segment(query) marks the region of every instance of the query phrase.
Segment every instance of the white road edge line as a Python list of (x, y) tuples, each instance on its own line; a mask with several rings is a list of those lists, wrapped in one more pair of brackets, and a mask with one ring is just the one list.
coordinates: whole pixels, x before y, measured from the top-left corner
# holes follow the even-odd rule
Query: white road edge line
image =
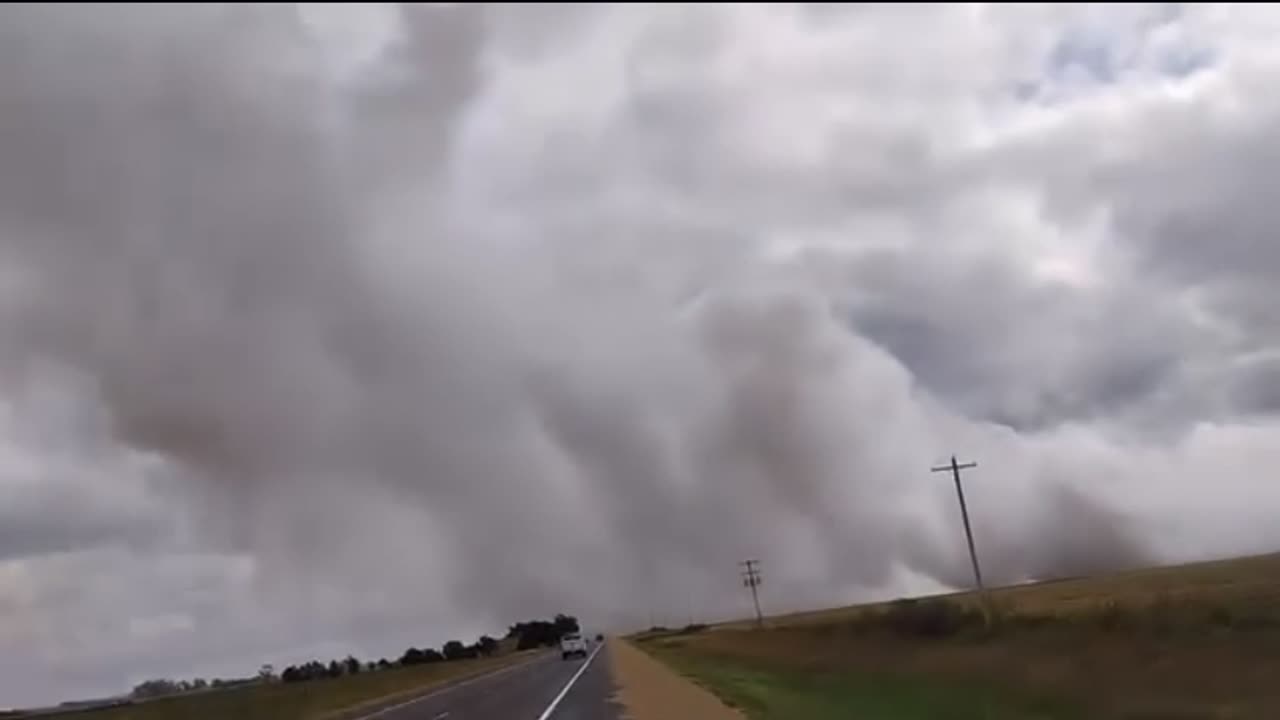
[(574, 675), (573, 675), (555, 698), (539, 717), (538, 720), (548, 720), (559, 704), (567, 694), (573, 685), (589, 666), (596, 656), (604, 646), (602, 642), (592, 653)]
[(476, 676), (467, 679), (414, 698), (410, 700), (386, 707), (369, 714), (356, 717), (352, 720), (372, 720), (386, 714), (439, 696), (459, 688), (509, 672), (517, 669), (526, 667), (545, 659), (551, 655), (547, 654), (541, 657), (536, 657), (527, 661), (505, 667)]

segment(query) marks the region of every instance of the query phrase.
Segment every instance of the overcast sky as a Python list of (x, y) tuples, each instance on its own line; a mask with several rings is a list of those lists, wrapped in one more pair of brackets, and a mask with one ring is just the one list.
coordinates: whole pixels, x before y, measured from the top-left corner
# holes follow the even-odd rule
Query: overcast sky
[(962, 586), (970, 580), (952, 485), (928, 469), (953, 454), (980, 464), (967, 478), (978, 546), (992, 581), (1003, 582), (1280, 548), (1280, 240), (1275, 168), (1280, 158), (1280, 12), (1261, 7), (418, 6), (366, 7), (5, 7), (0, 10), (0, 654), (0, 707), (121, 691), (150, 676), (238, 675), (317, 656), (396, 657), (406, 647), (501, 632), (509, 622), (567, 610), (600, 627), (743, 615), (751, 608), (734, 565), (748, 556), (763, 561), (763, 605), (772, 612)]

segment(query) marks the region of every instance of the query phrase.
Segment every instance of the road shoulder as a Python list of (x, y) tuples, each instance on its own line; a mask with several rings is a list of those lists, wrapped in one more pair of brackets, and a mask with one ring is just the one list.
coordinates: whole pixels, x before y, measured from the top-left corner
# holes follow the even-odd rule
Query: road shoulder
[(745, 716), (738, 711), (727, 706), (708, 691), (682, 676), (625, 640), (613, 638), (608, 641), (608, 650), (617, 688), (615, 699), (623, 708), (623, 717), (629, 720), (670, 720), (674, 718), (697, 718), (701, 720), (745, 720)]

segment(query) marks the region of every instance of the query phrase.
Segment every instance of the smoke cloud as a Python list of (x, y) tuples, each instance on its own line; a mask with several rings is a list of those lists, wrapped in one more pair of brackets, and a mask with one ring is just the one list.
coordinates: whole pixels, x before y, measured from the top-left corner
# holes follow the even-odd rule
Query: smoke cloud
[[(1215, 546), (1175, 530), (1190, 514), (1217, 529), (1255, 487), (1228, 480), (1217, 505), (1198, 503), (1197, 481), (1276, 453), (1272, 426), (1234, 427), (1240, 388), (1217, 330), (1169, 308), (1182, 286), (1136, 284), (1143, 266), (1118, 264), (1102, 245), (1070, 263), (1052, 243), (1038, 256), (988, 239), (1095, 233), (1073, 172), (1031, 179), (1037, 147), (1024, 138), (978, 153), (960, 128), (972, 119), (942, 75), (920, 75), (914, 92), (942, 103), (929, 117), (906, 96), (824, 135), (817, 109), (768, 95), (773, 73), (810, 77), (823, 49), (850, 39), (816, 33), (791, 71), (775, 65), (751, 82), (750, 30), (780, 12), (779, 54), (814, 24), (801, 10), (516, 9), (499, 6), (413, 6), (334, 16), (282, 7), (77, 10), (13, 6), (0, 13), (0, 363), (8, 400), (13, 492), (55, 488), (23, 507), (35, 520), (0, 528), (0, 557), (48, 555), (74, 567), (76, 547), (114, 546), (118, 563), (185, 557), (172, 604), (118, 597), (151, 621), (69, 645), (52, 630), (0, 636), (42, 650), (59, 689), (108, 686), (122, 679), (92, 672), (110, 656), (133, 656), (132, 672), (172, 674), (336, 647), (386, 653), (561, 610), (613, 627), (742, 614), (736, 561), (761, 558), (769, 610), (795, 609), (971, 583), (951, 480), (928, 470), (954, 453), (980, 464), (966, 479), (984, 571), (995, 583), (1058, 577), (1252, 547), (1266, 541), (1255, 522)], [(1062, 216), (1026, 214), (1018, 187), (1038, 187)], [(853, 70), (832, 82), (873, 98), (889, 89)], [(95, 581), (47, 586), (83, 612)], [(959, 46), (952, 69), (977, 72), (989, 49)], [(889, 15), (875, 21), (940, 33), (947, 22)], [(7, 623), (30, 622), (37, 599), (12, 597)], [(56, 463), (98, 470), (54, 481)], [(1071, 148), (1071, 139), (1050, 128), (1041, 142)], [(1128, 174), (1107, 176), (1122, 195)], [(1052, 254), (1057, 276), (1036, 265)], [(93, 489), (71, 502), (67, 487)]]

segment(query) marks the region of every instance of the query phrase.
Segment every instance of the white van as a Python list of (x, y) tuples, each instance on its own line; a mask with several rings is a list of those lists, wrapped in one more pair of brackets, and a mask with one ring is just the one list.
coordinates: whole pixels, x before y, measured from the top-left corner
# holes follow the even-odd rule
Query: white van
[(588, 648), (586, 640), (578, 633), (570, 633), (563, 635), (560, 641), (560, 648), (563, 661), (575, 656), (585, 658), (588, 654)]

